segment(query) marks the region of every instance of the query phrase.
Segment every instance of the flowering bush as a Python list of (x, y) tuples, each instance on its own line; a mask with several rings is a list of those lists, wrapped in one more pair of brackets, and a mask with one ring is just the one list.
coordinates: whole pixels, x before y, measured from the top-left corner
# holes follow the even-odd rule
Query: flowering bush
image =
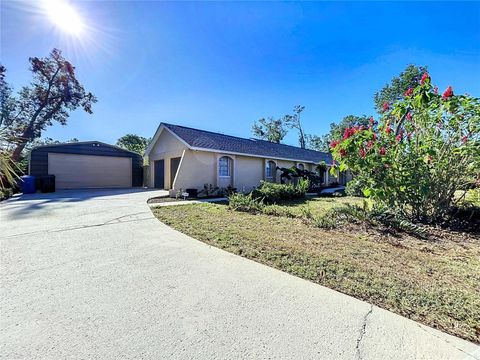
[(456, 95), (450, 85), (441, 96), (436, 87), (432, 86), (429, 74), (425, 73), (416, 87), (407, 90), (402, 98), (391, 104), (385, 103), (378, 123), (371, 117), (369, 127), (354, 127), (345, 130), (342, 140), (331, 143), (332, 152), (340, 171), (351, 169), (364, 185), (363, 192), (366, 197), (370, 197), (375, 205), (388, 208), (413, 221), (433, 221), (446, 217), (456, 201), (455, 192), (459, 190), (465, 190), (480, 178), (480, 99), (465, 95)]

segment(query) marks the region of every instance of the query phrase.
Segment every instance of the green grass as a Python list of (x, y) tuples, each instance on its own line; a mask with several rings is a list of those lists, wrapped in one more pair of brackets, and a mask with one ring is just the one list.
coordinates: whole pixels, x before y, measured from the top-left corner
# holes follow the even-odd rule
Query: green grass
[(322, 198), (296, 202), (277, 207), (276, 211), (284, 212), (280, 216), (260, 215), (231, 211), (225, 205), (213, 204), (197, 204), (158, 208), (153, 211), (157, 218), (168, 225), (197, 239), (212, 245), (367, 301), (412, 319), (480, 344), (480, 242), (478, 238), (465, 234), (451, 233), (434, 241), (420, 240), (404, 234), (388, 234), (363, 225), (351, 225), (331, 230), (325, 230), (306, 224), (296, 217), (281, 216), (287, 214), (301, 214), (303, 206), (318, 215), (341, 203), (356, 203), (361, 205), (362, 199), (347, 198)]

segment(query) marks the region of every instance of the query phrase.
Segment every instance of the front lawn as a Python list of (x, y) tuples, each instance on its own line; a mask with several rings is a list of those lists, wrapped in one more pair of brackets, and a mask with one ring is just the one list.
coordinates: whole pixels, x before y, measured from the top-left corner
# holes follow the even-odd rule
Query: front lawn
[(376, 229), (366, 225), (346, 225), (329, 231), (310, 225), (291, 215), (304, 212), (306, 207), (315, 214), (321, 214), (340, 203), (362, 203), (359, 199), (347, 198), (324, 198), (293, 202), (279, 207), (287, 210), (288, 216), (257, 215), (229, 210), (226, 205), (212, 204), (197, 204), (158, 208), (153, 210), (158, 219), (170, 226), (201, 241), (364, 300), (412, 319), (475, 342), (480, 343), (480, 241), (476, 235), (433, 230), (438, 235), (429, 240), (422, 240), (405, 234)]

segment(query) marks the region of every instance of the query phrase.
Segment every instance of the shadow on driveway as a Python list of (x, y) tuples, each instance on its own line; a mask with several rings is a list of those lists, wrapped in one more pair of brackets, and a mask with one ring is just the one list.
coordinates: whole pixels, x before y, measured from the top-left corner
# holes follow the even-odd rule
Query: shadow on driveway
[[(122, 195), (129, 195), (137, 193), (157, 193), (162, 191), (158, 189), (136, 188), (114, 188), (110, 189), (86, 189), (60, 190), (50, 193), (20, 194), (0, 203), (0, 208), (11, 210), (7, 217), (16, 217), (20, 216), (31, 215), (50, 204), (55, 203), (64, 204), (80, 202), (96, 198), (108, 200), (114, 200), (107, 198), (121, 199)], [(152, 196), (158, 196), (158, 194), (154, 194)], [(147, 196), (145, 201), (149, 198)]]

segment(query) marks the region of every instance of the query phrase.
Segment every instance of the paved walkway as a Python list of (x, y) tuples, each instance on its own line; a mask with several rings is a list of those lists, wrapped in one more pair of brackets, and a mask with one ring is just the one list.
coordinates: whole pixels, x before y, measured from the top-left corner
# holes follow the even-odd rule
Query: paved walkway
[(30, 195), (0, 203), (1, 288), (0, 357), (7, 359), (249, 359), (480, 359), (480, 348), (475, 345), (432, 329), (350, 297), (212, 247), (172, 230), (155, 219), (146, 203), (148, 197), (159, 196), (159, 192), (117, 190), (113, 191), (77, 191)]

